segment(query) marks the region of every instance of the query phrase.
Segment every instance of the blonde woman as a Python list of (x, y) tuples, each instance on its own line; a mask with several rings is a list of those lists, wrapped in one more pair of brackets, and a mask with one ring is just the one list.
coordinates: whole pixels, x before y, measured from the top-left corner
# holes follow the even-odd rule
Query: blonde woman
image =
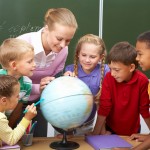
[[(27, 33), (18, 37), (20, 39), (26, 40), (28, 42), (33, 46), (35, 50), (35, 54), (34, 59), (36, 64), (36, 68), (31, 79), (33, 83), (32, 90), (30, 98), (31, 101), (35, 100), (39, 100), (40, 94), (40, 89), (42, 90), (50, 81), (54, 79), (54, 77), (61, 73), (64, 68), (68, 53), (68, 46), (74, 35), (78, 26), (74, 14), (69, 10), (65, 8), (52, 8), (48, 10), (47, 11), (45, 15), (44, 27), (40, 30), (37, 32), (33, 32)], [(47, 125), (44, 126), (44, 123), (45, 119), (42, 117), (44, 116), (38, 116), (42, 119), (43, 118), (44, 120), (40, 120), (39, 122), (43, 122), (43, 123), (41, 123), (41, 127), (37, 128), (40, 132), (41, 128), (47, 128)], [(36, 133), (35, 132), (35, 136), (44, 136), (48, 135), (42, 131), (41, 133), (36, 135)], [(40, 113), (37, 114), (40, 115)]]

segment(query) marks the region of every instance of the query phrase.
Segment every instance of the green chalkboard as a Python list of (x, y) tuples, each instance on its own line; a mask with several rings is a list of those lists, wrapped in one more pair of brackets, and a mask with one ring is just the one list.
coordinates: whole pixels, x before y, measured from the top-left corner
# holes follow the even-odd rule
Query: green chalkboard
[[(145, 31), (150, 30), (150, 0), (104, 0), (103, 17), (103, 38), (106, 44), (108, 51), (109, 51), (112, 46), (116, 43), (120, 41), (127, 41), (134, 45), (135, 45), (136, 39), (139, 34)], [(150, 71), (148, 71), (144, 73), (150, 78)]]
[(69, 54), (66, 65), (67, 64), (73, 63), (73, 58), (75, 46), (77, 42), (78, 39), (85, 34), (90, 33), (97, 34), (98, 36), (99, 30), (99, 0), (46, 0), (0, 0), (0, 43), (5, 39), (11, 37), (15, 37), (19, 35), (24, 33), (36, 31), (40, 29), (43, 25), (45, 12), (50, 8), (64, 7), (69, 9), (73, 12), (76, 17), (79, 27), (74, 37), (69, 46)]

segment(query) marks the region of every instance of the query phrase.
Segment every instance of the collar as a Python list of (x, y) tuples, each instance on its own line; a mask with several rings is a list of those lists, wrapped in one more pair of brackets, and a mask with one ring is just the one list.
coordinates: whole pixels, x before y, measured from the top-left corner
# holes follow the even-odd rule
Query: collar
[[(33, 39), (34, 51), (35, 55), (42, 52), (45, 54), (44, 49), (42, 43), (42, 33), (44, 29), (44, 26), (43, 28), (36, 32), (36, 34), (35, 34)], [(52, 51), (47, 55), (56, 55), (59, 54)]]
[(97, 65), (92, 72), (88, 74), (83, 71), (85, 70), (83, 70), (81, 65), (79, 63), (78, 66), (78, 77), (81, 78), (79, 77), (93, 76), (93, 77), (98, 76), (98, 74), (100, 71), (100, 64), (97, 64)]
[[(131, 79), (128, 82), (126, 82), (126, 84), (132, 84), (135, 83), (138, 80), (139, 76), (141, 74), (140, 71), (136, 70), (133, 73)], [(125, 82), (124, 83), (125, 83)]]

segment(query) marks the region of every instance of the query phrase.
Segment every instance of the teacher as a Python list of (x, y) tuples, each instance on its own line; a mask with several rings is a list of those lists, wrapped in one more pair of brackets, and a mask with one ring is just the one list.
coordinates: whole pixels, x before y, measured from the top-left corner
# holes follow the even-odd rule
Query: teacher
[[(44, 88), (48, 82), (49, 82), (54, 79), (54, 77), (59, 75), (63, 71), (68, 54), (68, 46), (74, 35), (78, 26), (76, 19), (73, 13), (69, 10), (65, 8), (51, 8), (46, 12), (45, 16), (44, 27), (40, 30), (36, 32), (32, 32), (24, 34), (16, 38), (22, 39), (28, 42), (34, 47), (36, 68), (31, 79), (33, 84), (30, 99), (30, 101), (34, 101), (39, 100), (40, 96), (40, 83), (41, 79), (44, 79), (42, 83), (42, 88)], [(37, 125), (37, 130), (43, 130), (39, 133), (41, 134), (35, 134), (35, 136), (47, 136), (45, 135), (48, 134), (43, 132), (44, 128), (48, 129), (47, 128), (47, 125), (42, 124), (42, 120), (39, 121)], [(39, 115), (41, 114), (38, 112), (37, 118), (41, 118)], [(42, 126), (38, 128), (39, 123)]]

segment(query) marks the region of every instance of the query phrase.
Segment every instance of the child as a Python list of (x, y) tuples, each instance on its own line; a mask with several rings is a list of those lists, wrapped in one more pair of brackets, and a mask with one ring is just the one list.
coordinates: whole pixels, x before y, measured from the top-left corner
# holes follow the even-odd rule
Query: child
[(96, 104), (100, 103), (99, 102), (99, 99), (101, 88), (102, 81), (107, 72), (109, 72), (109, 68), (108, 65), (104, 64), (105, 63), (106, 49), (104, 42), (101, 38), (95, 35), (91, 34), (88, 34), (82, 37), (81, 37), (77, 44), (76, 49), (74, 60), (74, 64), (70, 65), (65, 68), (65, 72), (66, 71), (64, 75), (76, 76), (77, 77), (87, 84), (91, 91), (94, 96), (95, 103), (94, 103), (92, 112), (90, 116), (87, 120), (83, 125), (83, 126), (77, 129), (76, 131), (77, 133), (75, 134), (82, 134), (92, 130), (93, 128), (93, 124), (96, 112)]
[(123, 135), (130, 135), (134, 133), (138, 133), (140, 130), (140, 114), (141, 114), (150, 130), (150, 126), (149, 103), (149, 99), (147, 91), (148, 84), (148, 80), (146, 76), (142, 73), (136, 69), (138, 65), (136, 59), (137, 54), (135, 48), (127, 42), (121, 42), (114, 45), (108, 55), (108, 63), (111, 71), (105, 77), (102, 86), (102, 93), (101, 93), (99, 109), (96, 124), (94, 128), (93, 134), (106, 134), (102, 133), (101, 129), (104, 124), (106, 124), (106, 130), (107, 130), (114, 134)]
[(9, 75), (11, 75), (17, 78), (20, 83), (20, 84), (19, 103), (17, 105), (15, 109), (11, 114), (12, 115), (8, 114), (9, 118), (9, 125), (13, 128), (14, 128), (21, 114), (22, 110), (23, 103), (27, 103), (31, 90), (32, 83), (30, 79), (26, 76), (32, 76), (35, 68), (34, 57), (34, 50), (32, 46), (28, 43), (25, 41), (19, 39), (11, 38), (5, 40), (0, 47), (0, 64), (2, 65), (3, 69), (0, 69), (0, 74)]
[(20, 122), (14, 130), (13, 131), (11, 127), (9, 127), (7, 118), (4, 113), (6, 111), (15, 108), (18, 102), (20, 89), (20, 85), (18, 81), (15, 77), (8, 75), (0, 75), (0, 142), (2, 146), (2, 142), (3, 142), (9, 145), (13, 145), (17, 143), (23, 135), (25, 132), (32, 118), (37, 115), (36, 108), (33, 103), (31, 106), (27, 106), (28, 111)]
[[(150, 68), (150, 31), (148, 31), (143, 33), (138, 36), (136, 44), (137, 56), (136, 60), (137, 60), (143, 71), (149, 70)], [(131, 140), (136, 139), (136, 140), (142, 142), (140, 141), (144, 141), (143, 143), (139, 145), (134, 148), (131, 149), (136, 150), (146, 150), (150, 148), (150, 137), (149, 133), (148, 135), (133, 134), (131, 137)], [(118, 150), (126, 150), (124, 149), (115, 149)]]

